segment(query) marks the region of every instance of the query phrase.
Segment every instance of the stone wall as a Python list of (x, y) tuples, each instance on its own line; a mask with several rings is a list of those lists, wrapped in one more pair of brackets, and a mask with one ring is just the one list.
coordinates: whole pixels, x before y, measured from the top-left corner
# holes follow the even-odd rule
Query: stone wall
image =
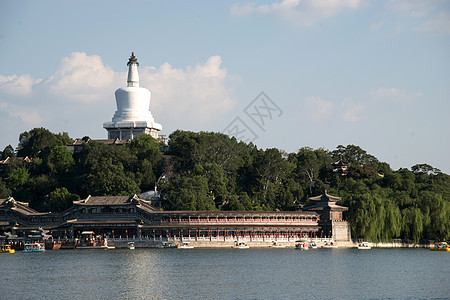
[(351, 238), (350, 227), (347, 221), (334, 221), (332, 222), (332, 226), (333, 240), (336, 241), (351, 241)]

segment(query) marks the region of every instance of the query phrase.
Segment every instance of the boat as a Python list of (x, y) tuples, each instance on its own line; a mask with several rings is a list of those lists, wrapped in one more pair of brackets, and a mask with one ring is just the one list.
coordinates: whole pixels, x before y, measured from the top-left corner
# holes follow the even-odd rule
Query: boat
[(362, 242), (358, 244), (357, 249), (362, 250), (370, 250), (371, 248), (371, 247), (368, 242)]
[(295, 249), (302, 250), (309, 250), (309, 246), (307, 242), (301, 241), (297, 241), (297, 244), (295, 244)]
[(61, 249), (76, 249), (79, 245), (77, 240), (65, 240), (61, 242), (60, 250)]
[(309, 245), (309, 249), (317, 249), (318, 247), (316, 243), (315, 242)]
[(111, 249), (115, 249), (114, 245), (113, 247), (108, 245), (107, 237), (103, 238), (102, 236), (98, 236), (96, 237), (93, 231), (85, 231), (80, 235), (82, 236), (81, 241), (81, 245), (76, 247), (78, 248), (76, 249), (89, 249), (87, 250), (96, 249), (105, 249), (103, 250)]
[(23, 253), (39, 253), (44, 252), (46, 251), (44, 245), (41, 244), (36, 242), (37, 243), (33, 243), (25, 244), (24, 248)]
[(247, 249), (250, 247), (246, 244), (248, 243), (242, 242), (235, 242), (235, 245), (231, 247), (233, 248), (238, 249)]
[(435, 243), (434, 245), (431, 249), (431, 251), (450, 251), (450, 245), (449, 245), (445, 242), (437, 242), (439, 243)]
[(45, 249), (48, 250), (59, 250), (61, 248), (62, 244), (61, 242), (57, 241), (50, 240), (46, 240), (45, 243)]
[(0, 245), (0, 253), (15, 253), (15, 249), (11, 249), (11, 245), (7, 244), (3, 245)]
[(268, 247), (275, 248), (286, 248), (286, 245), (283, 245), (279, 244), (275, 241), (271, 242), (274, 243)]
[(135, 249), (135, 245), (134, 242), (128, 242), (128, 249), (133, 250)]
[(178, 247), (178, 243), (174, 243), (162, 242), (162, 245), (158, 248), (176, 248)]
[(338, 247), (338, 245), (336, 245), (332, 242), (330, 243), (324, 243), (326, 244), (322, 246), (322, 248), (331, 249), (339, 248)]
[(182, 244), (181, 245), (177, 245), (177, 248), (180, 249), (193, 249), (194, 247), (189, 244), (191, 243), (187, 242), (182, 242)]

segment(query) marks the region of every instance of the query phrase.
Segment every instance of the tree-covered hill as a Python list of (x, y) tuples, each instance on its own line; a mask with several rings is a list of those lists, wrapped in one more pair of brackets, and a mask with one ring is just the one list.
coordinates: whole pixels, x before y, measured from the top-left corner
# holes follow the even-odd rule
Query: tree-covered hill
[[(151, 190), (157, 185), (163, 208), (173, 210), (295, 210), (309, 204), (309, 197), (319, 195), (327, 188), (328, 193), (342, 197), (340, 204), (349, 207), (346, 217), (352, 225), (353, 237), (376, 241), (387, 241), (398, 238), (416, 241), (423, 239), (437, 240), (450, 238), (450, 176), (426, 164), (418, 164), (408, 169), (391, 170), (390, 166), (355, 145), (339, 146), (333, 151), (305, 147), (292, 154), (275, 148), (263, 150), (220, 133), (176, 131), (171, 134), (167, 146), (147, 135), (120, 146), (93, 141), (86, 137), (81, 151), (73, 153), (65, 146), (74, 142), (66, 133), (55, 134), (43, 128), (36, 128), (20, 135), (17, 150), (8, 145), (1, 154), (0, 175), (0, 198), (12, 196), (18, 200), (29, 202), (32, 207), (41, 211), (62, 211), (71, 205), (72, 201), (88, 195), (128, 195)], [(338, 161), (345, 162), (345, 173), (336, 165)]]

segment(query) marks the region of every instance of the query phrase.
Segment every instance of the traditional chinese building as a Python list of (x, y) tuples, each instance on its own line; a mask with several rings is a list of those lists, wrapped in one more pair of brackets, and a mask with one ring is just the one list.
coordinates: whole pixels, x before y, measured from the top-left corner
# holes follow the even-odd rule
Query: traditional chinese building
[(136, 196), (110, 196), (94, 197), (90, 196), (85, 199), (76, 201), (70, 209), (60, 213), (39, 213), (31, 209), (24, 203), (16, 201), (12, 198), (1, 200), (0, 205), (0, 221), (3, 231), (11, 231), (15, 234), (26, 235), (26, 231), (40, 228), (51, 231), (54, 237), (62, 238), (67, 237), (71, 238), (79, 236), (82, 231), (91, 230), (98, 234), (111, 237), (158, 238), (183, 237), (189, 238), (206, 237), (221, 239), (242, 237), (267, 238), (309, 238), (316, 237), (320, 229), (318, 225), (319, 217), (317, 213), (300, 211), (286, 212), (258, 212), (212, 211), (164, 211), (154, 208), (151, 203)]
[(128, 141), (116, 139), (89, 139), (85, 140), (81, 139), (76, 139), (72, 144), (68, 145), (67, 146), (68, 150), (69, 150), (74, 153), (78, 153), (81, 152), (84, 148), (85, 144), (87, 144), (90, 142), (97, 142), (105, 144), (111, 146), (121, 146), (123, 145)]
[(26, 203), (17, 201), (12, 198), (0, 200), (0, 234), (6, 232), (26, 237), (30, 231), (41, 229), (50, 231), (54, 238), (78, 238), (83, 231), (92, 231), (99, 235), (115, 238), (126, 238), (160, 240), (174, 238), (192, 239), (206, 241), (232, 241), (236, 239), (247, 239), (255, 241), (269, 241), (277, 239), (286, 239), (293, 242), (297, 239), (332, 237), (336, 240), (349, 240), (350, 236), (346, 234), (347, 223), (342, 220), (342, 212), (347, 208), (334, 204), (340, 199), (326, 194), (310, 199), (318, 203), (302, 211), (271, 212), (255, 211), (165, 211), (155, 208), (150, 201), (144, 200), (136, 196), (89, 196), (85, 199), (73, 202), (73, 206), (62, 213), (40, 213), (28, 207)]
[(303, 208), (303, 210), (308, 211), (314, 211), (320, 215), (319, 224), (321, 232), (320, 231), (320, 236), (331, 237), (336, 241), (350, 241), (351, 237), (350, 228), (348, 224), (343, 218), (343, 212), (348, 210), (349, 208), (335, 204), (342, 199), (336, 196), (328, 195), (325, 190), (323, 194), (319, 196), (309, 198), (314, 204), (310, 206)]
[(333, 168), (333, 172), (337, 174), (342, 177), (346, 177), (348, 173), (348, 163), (344, 162), (342, 158), (342, 156), (339, 160), (333, 163), (332, 164)]
[(155, 138), (158, 138), (158, 132), (162, 130), (161, 124), (156, 123), (150, 110), (151, 92), (147, 89), (139, 86), (138, 62), (136, 57), (133, 52), (127, 64), (128, 68), (128, 72), (127, 87), (120, 88), (115, 91), (117, 110), (114, 115), (111, 122), (106, 122), (102, 125), (108, 132), (108, 139), (112, 139), (127, 140), (139, 137), (142, 134), (148, 134)]

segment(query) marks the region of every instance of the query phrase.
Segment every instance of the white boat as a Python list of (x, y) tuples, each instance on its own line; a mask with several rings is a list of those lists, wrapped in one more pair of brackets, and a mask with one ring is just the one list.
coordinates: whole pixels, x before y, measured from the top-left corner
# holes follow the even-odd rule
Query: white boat
[(309, 249), (317, 249), (317, 244), (315, 243), (313, 243), (309, 245)]
[(357, 249), (362, 250), (370, 250), (371, 248), (371, 247), (368, 242), (362, 242), (358, 244)]
[(133, 250), (135, 249), (135, 245), (134, 242), (128, 242), (128, 249)]
[(39, 243), (32, 243), (30, 244), (25, 244), (25, 246), (23, 252), (24, 253), (36, 253), (45, 252), (45, 246)]
[(286, 245), (282, 245), (277, 243), (276, 241), (273, 241), (273, 244), (268, 247), (275, 248), (286, 248)]
[(232, 246), (232, 248), (239, 249), (247, 249), (250, 247), (244, 242), (236, 242), (234, 246)]
[(193, 249), (194, 247), (195, 246), (191, 246), (190, 243), (191, 242), (182, 242), (182, 244), (181, 245), (177, 245), (177, 249)]

